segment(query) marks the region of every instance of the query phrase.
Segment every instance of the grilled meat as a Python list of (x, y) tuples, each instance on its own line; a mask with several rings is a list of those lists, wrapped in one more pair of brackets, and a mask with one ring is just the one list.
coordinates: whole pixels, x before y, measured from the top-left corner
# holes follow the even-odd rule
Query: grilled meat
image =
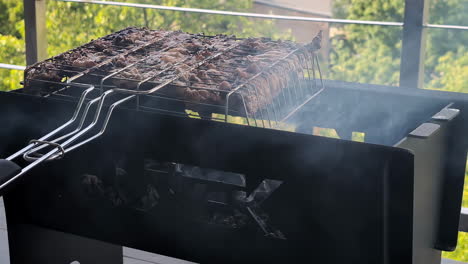
[[(184, 99), (190, 102), (199, 102), (223, 105), (226, 100), (226, 92), (237, 89), (232, 101), (239, 105), (239, 96), (244, 96), (247, 112), (254, 113), (267, 104), (286, 87), (289, 82), (302, 74), (307, 57), (307, 49), (300, 45), (289, 41), (274, 41), (264, 38), (252, 38), (240, 40), (232, 36), (221, 35), (213, 37), (208, 37), (180, 32), (134, 28), (128, 28), (84, 45), (32, 66), (25, 71), (25, 90), (37, 94), (49, 93), (50, 89), (34, 90), (28, 84), (28, 80), (44, 80), (58, 82), (81, 71), (86, 71), (89, 75), (84, 74), (77, 82), (96, 83), (90, 76), (105, 76), (113, 72), (113, 77), (107, 81), (116, 86), (128, 89), (135, 89), (140, 82), (150, 88), (168, 80), (172, 84), (164, 88), (173, 90), (170, 94)], [(321, 38), (321, 32), (310, 45), (317, 49)]]

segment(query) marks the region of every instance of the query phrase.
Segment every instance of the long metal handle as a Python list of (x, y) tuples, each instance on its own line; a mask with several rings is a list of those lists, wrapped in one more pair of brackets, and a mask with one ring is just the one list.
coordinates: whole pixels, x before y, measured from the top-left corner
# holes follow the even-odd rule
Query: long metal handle
[[(93, 100), (98, 100), (99, 104), (93, 122), (84, 129), (63, 143), (58, 145), (52, 150), (36, 159), (31, 159), (35, 161), (22, 169), (19, 166), (16, 170), (12, 170), (5, 174), (5, 182), (2, 182), (0, 186), (0, 194), (11, 184), (27, 172), (41, 163), (47, 160), (56, 154), (60, 151), (59, 156), (63, 156), (64, 150), (65, 147), (73, 143), (77, 139), (92, 128), (98, 121), (104, 101), (107, 95), (114, 91), (109, 90), (102, 95), (98, 98)], [(50, 142), (45, 142), (44, 140), (43, 144), (50, 144)], [(35, 143), (31, 144), (29, 149), (33, 147)], [(7, 161), (12, 163), (12, 161), (7, 159)], [(28, 151), (26, 149), (23, 153)]]
[[(64, 153), (63, 147), (59, 144), (51, 143), (48, 139), (62, 131), (74, 123), (77, 119), (88, 94), (95, 89), (93, 85), (72, 83), (69, 83), (68, 86), (74, 86), (88, 88), (82, 94), (71, 119), (59, 127), (37, 140), (33, 140), (25, 147), (5, 159), (0, 159), (0, 196), (4, 194), (4, 189), (25, 173), (61, 150), (60, 158)], [(36, 146), (52, 145), (56, 147), (44, 155), (36, 159), (30, 164), (24, 168), (22, 168), (13, 162), (14, 159), (30, 151)]]
[[(70, 82), (69, 86), (86, 87), (88, 88), (82, 94), (79, 101), (74, 113), (71, 119), (64, 124), (47, 134), (39, 139), (38, 140), (42, 141), (46, 141), (61, 131), (65, 129), (74, 123), (77, 118), (79, 114), (83, 104), (86, 98), (91, 91), (95, 89), (93, 85), (81, 84), (76, 84), (78, 83), (71, 84)], [(22, 155), (26, 152), (33, 148), (37, 144), (35, 143), (31, 143), (22, 149), (8, 157), (7, 160), (12, 160)]]
[[(89, 109), (95, 104), (99, 102), (101, 99), (100, 97), (89, 101), (86, 105), (78, 125), (73, 131), (57, 138), (45, 141), (37, 140), (30, 143), (42, 143), (37, 146), (38, 147), (32, 148), (31, 148), (23, 153), (23, 158), (27, 160), (28, 161), (32, 161), (38, 159), (33, 156), (38, 156), (37, 152), (42, 149), (48, 146), (52, 145), (56, 146), (60, 142), (76, 134), (80, 131), (81, 131), (84, 124), (88, 116)], [(50, 161), (53, 158), (49, 158)]]
[(9, 169), (7, 170), (3, 176), (4, 181), (1, 182), (0, 187), (0, 195), (4, 195), (5, 189), (22, 176), (28, 171), (49, 158), (51, 156), (55, 154), (59, 151), (57, 148), (55, 148), (37, 160), (22, 169), (18, 166), (14, 166), (15, 163), (10, 160), (5, 160), (9, 163), (4, 167)]

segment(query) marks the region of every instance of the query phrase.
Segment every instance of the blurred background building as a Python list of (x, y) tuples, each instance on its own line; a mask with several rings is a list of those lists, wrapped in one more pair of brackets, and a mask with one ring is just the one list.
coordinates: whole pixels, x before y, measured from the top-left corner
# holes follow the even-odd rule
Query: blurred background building
[[(332, 14), (332, 0), (255, 0), (254, 3), (252, 12), (259, 13), (292, 16), (314, 17), (327, 18), (331, 18)], [(296, 41), (303, 42), (310, 42), (313, 37), (321, 28), (324, 32), (325, 42), (328, 38), (328, 23), (317, 23), (294, 21), (278, 20), (276, 26), (283, 31), (290, 31)]]

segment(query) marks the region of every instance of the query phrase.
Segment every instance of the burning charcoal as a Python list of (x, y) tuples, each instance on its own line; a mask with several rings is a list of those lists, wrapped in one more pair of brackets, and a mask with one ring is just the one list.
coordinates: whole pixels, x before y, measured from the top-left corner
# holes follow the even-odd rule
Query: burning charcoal
[(121, 206), (126, 204), (126, 202), (119, 194), (114, 188), (107, 188), (105, 193), (104, 195), (109, 202), (110, 202), (112, 206), (116, 207)]
[(159, 194), (156, 189), (152, 185), (148, 185), (147, 187), (146, 194), (140, 199), (139, 203), (136, 208), (143, 211), (147, 211), (151, 209), (158, 204), (158, 202), (160, 198)]
[(82, 182), (84, 189), (87, 194), (101, 195), (104, 194), (104, 190), (102, 186), (102, 182), (97, 176), (89, 174), (86, 174), (82, 175)]

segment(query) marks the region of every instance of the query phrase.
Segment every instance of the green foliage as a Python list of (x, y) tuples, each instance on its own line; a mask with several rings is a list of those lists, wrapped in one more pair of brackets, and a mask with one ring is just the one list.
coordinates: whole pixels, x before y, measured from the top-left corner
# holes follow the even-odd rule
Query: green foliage
[[(49, 55), (54, 55), (83, 44), (91, 40), (111, 33), (129, 26), (137, 26), (158, 29), (181, 30), (194, 33), (203, 32), (208, 35), (219, 34), (235, 34), (240, 37), (259, 35), (274, 37), (279, 37), (272, 21), (254, 21), (246, 18), (215, 15), (199, 14), (136, 8), (78, 4), (50, 1), (47, 7), (47, 18), (48, 41), (49, 45), (48, 50)], [(221, 1), (215, 0), (190, 1), (186, 0), (164, 0), (160, 1), (148, 0), (128, 1), (133, 2), (197, 8), (204, 8), (208, 7), (220, 10), (234, 10), (241, 11), (251, 7), (253, 1), (249, 0), (236, 1), (232, 0)]]
[[(0, 63), (14, 64), (21, 65), (25, 65), (25, 54), (24, 31), (23, 8), (22, 1), (12, 0), (0, 0)], [(14, 89), (19, 87), (19, 83), (23, 78), (23, 71), (0, 69), (0, 90), (7, 90)]]
[(468, 92), (468, 49), (462, 45), (456, 52), (450, 51), (445, 54), (438, 59), (438, 63), (435, 68), (435, 74), (428, 86), (433, 89), (443, 89), (445, 88), (451, 91), (458, 92)]
[[(401, 28), (376, 26), (356, 25), (343, 25), (338, 27), (337, 33), (331, 38), (331, 48), (329, 78), (354, 82), (358, 82), (393, 85), (398, 85), (401, 42)], [(403, 21), (404, 0), (379, 0), (375, 1), (363, 0), (334, 0), (334, 16), (341, 18), (359, 20), (392, 21)]]
[(446, 258), (453, 259), (465, 262), (468, 260), (468, 233), (460, 232), (458, 238), (458, 243), (456, 251), (452, 252), (444, 252), (443, 254), (443, 258)]
[[(7, 35), (0, 35), (0, 62), (10, 64), (25, 65), (24, 57), (25, 59), (25, 53), (24, 42), (20, 40), (13, 36)], [(19, 87), (19, 83), (23, 78), (23, 71), (12, 70), (0, 69), (0, 90), (9, 90), (14, 89)]]
[[(393, 46), (382, 44), (379, 38), (369, 31), (369, 35), (359, 37), (345, 34), (337, 35), (332, 39), (333, 49), (329, 56), (330, 62), (330, 67), (329, 72), (332, 79), (343, 80), (353, 82), (383, 84), (394, 85), (398, 85), (399, 75), (399, 60), (400, 62), (399, 52), (400, 42), (394, 44)], [(364, 26), (353, 26), (354, 30), (361, 30), (365, 28)], [(380, 31), (376, 31), (381, 35), (385, 32)]]
[[(106, 35), (129, 26), (146, 27), (156, 29), (181, 30), (194, 33), (203, 32), (208, 35), (219, 34), (235, 34), (239, 37), (256, 36), (263, 36), (275, 38), (292, 38), (287, 34), (279, 34), (275, 29), (274, 21), (250, 19), (239, 17), (188, 13), (126, 7), (121, 7), (52, 1), (47, 1), (47, 27), (48, 55), (53, 56), (102, 36)], [(23, 1), (13, 0), (0, 0), (0, 62), (14, 64), (25, 65)], [(132, 2), (198, 8), (208, 8), (224, 10), (244, 11), (252, 6), (252, 0), (157, 0), (123, 0), (120, 2)], [(7, 90), (19, 87), (18, 83), (22, 78), (22, 73), (17, 71), (0, 70), (0, 84), (2, 88)]]
[(0, 0), (0, 20), (3, 23), (0, 23), (0, 35), (11, 35), (17, 38), (21, 38), (23, 36), (24, 28), (23, 24), (21, 22), (24, 17), (22, 1), (14, 0)]
[[(460, 261), (467, 262), (468, 260), (468, 233), (463, 232), (459, 232), (457, 248), (454, 252), (444, 252), (443, 255), (444, 258), (454, 259)], [(463, 202), (462, 206), (464, 207), (468, 207), (468, 170), (465, 175), (465, 185), (463, 195)], [(468, 169), (468, 159), (466, 165)]]
[[(392, 85), (398, 85), (401, 43), (401, 36), (402, 32), (400, 28), (354, 25), (339, 26), (338, 33), (331, 38), (332, 54), (330, 58), (330, 77), (334, 79)], [(427, 32), (425, 62), (425, 88), (442, 89), (451, 91), (468, 92), (468, 88), (462, 74), (466, 72), (466, 61), (467, 51), (465, 47), (468, 42), (468, 32), (453, 30), (432, 29)], [(376, 1), (362, 0), (334, 0), (334, 15), (341, 18), (382, 21), (403, 21), (404, 0), (380, 0)], [(431, 23), (448, 24), (462, 24), (468, 20), (468, 1), (462, 0), (433, 0), (430, 7), (429, 18)]]

